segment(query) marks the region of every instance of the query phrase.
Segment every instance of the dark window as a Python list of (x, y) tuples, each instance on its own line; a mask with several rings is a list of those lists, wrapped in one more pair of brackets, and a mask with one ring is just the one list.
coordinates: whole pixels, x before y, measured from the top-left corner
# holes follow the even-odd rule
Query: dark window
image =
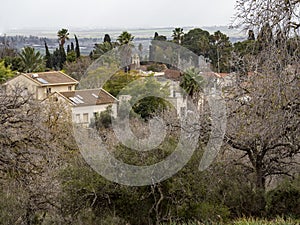
[(51, 88), (47, 87), (47, 94), (50, 94), (51, 92)]

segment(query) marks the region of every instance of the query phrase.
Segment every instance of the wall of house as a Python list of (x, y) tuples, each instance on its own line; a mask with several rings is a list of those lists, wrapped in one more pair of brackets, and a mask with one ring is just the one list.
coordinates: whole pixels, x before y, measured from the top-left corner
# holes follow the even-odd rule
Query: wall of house
[[(74, 91), (75, 89), (75, 85), (58, 85), (60, 86), (45, 86), (38, 88), (38, 99), (41, 100), (46, 98), (47, 96), (47, 88), (51, 88), (51, 93), (57, 92), (61, 92)], [(70, 86), (70, 90), (69, 87)]]
[(72, 112), (72, 116), (73, 122), (83, 124), (84, 126), (88, 126), (91, 122), (92, 118), (94, 118), (94, 113), (100, 113), (106, 110), (106, 108), (110, 105), (112, 105), (113, 116), (116, 117), (117, 113), (117, 104), (115, 103), (111, 104), (93, 105), (91, 106), (73, 107)]
[(7, 82), (6, 89), (7, 92), (11, 92), (12, 91), (16, 88), (20, 88), (24, 90), (24, 94), (26, 92), (29, 94), (33, 94), (34, 97), (37, 98), (37, 90), (38, 84), (21, 75)]
[[(22, 75), (19, 76), (7, 82), (6, 89), (8, 92), (13, 90), (15, 87), (24, 89), (27, 93), (33, 94), (34, 98), (38, 99), (39, 100), (44, 100), (47, 96), (47, 87), (45, 86), (41, 86), (37, 83)], [(50, 89), (51, 87), (51, 93), (58, 92), (74, 91), (75, 89), (75, 85), (58, 85), (56, 86), (49, 86)]]
[(168, 98), (168, 100), (173, 106), (176, 109), (178, 117), (180, 118), (185, 116), (186, 115), (187, 107), (187, 100), (181, 96), (177, 95), (174, 99), (174, 97), (170, 98)]

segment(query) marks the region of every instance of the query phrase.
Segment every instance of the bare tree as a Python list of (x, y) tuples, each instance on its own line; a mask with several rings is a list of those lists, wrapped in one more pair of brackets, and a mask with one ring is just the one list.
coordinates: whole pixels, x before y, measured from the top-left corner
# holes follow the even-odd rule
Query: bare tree
[[(56, 178), (58, 169), (61, 167), (61, 163), (64, 156), (64, 149), (66, 145), (58, 135), (70, 133), (65, 127), (65, 123), (61, 123), (56, 119), (61, 118), (57, 113), (58, 110), (46, 117), (44, 104), (35, 100), (19, 86), (9, 92), (0, 91), (0, 168), (1, 190), (8, 200), (10, 196), (21, 200), (17, 204), (21, 209), (15, 213), (9, 206), (6, 210), (14, 212), (8, 214), (11, 216), (5, 221), (0, 221), (6, 224), (32, 224), (32, 220), (43, 220), (46, 215), (59, 208), (58, 195), (60, 191), (60, 185)], [(67, 140), (71, 140), (68, 136), (63, 138)]]
[(269, 24), (272, 29), (279, 29), (287, 35), (299, 32), (300, 22), (300, 4), (299, 0), (236, 0), (236, 9), (237, 13), (235, 19), (232, 24), (233, 26), (242, 27), (246, 30), (253, 30), (259, 31), (265, 24)]
[[(248, 63), (254, 72), (248, 74), (246, 78), (231, 90), (230, 94), (227, 97), (229, 114), (227, 127), (226, 142), (231, 148), (242, 153), (242, 158), (239, 162), (246, 168), (249, 173), (254, 175), (255, 179), (253, 182), (258, 192), (264, 193), (266, 186), (266, 179), (278, 175), (284, 175), (293, 176), (297, 170), (294, 169), (300, 166), (299, 158), (300, 150), (299, 145), (300, 141), (299, 137), (300, 127), (300, 100), (299, 85), (300, 87), (299, 74), (299, 58), (284, 53), (284, 47), (277, 48), (274, 44), (262, 50), (256, 57), (250, 57)], [(261, 208), (265, 207), (263, 197), (261, 203)]]
[(243, 64), (235, 65), (237, 76), (242, 77), (236, 86), (232, 88), (227, 96), (228, 108), (228, 120), (226, 138), (227, 147), (236, 152), (240, 157), (239, 161), (235, 158), (235, 163), (242, 165), (250, 176), (257, 192), (262, 194), (257, 208), (263, 209), (265, 205), (264, 196), (266, 185), (266, 181), (270, 178), (283, 175), (292, 176), (296, 174), (300, 164), (299, 157), (300, 151), (299, 138), (300, 108), (299, 77), (300, 73), (299, 42), (299, 15), (300, 2), (291, 0), (238, 0), (236, 5), (237, 13), (234, 24), (241, 28), (259, 32), (257, 39), (254, 43), (255, 50), (245, 55), (232, 59)]

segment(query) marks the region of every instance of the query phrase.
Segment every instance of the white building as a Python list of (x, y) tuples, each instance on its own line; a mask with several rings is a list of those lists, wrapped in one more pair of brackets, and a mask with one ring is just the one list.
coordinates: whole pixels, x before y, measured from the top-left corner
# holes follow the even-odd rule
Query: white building
[(97, 114), (99, 114), (107, 109), (108, 105), (112, 107), (112, 116), (116, 117), (117, 113), (117, 104), (118, 100), (113, 96), (103, 89), (89, 89), (85, 90), (80, 90), (65, 92), (61, 92), (53, 94), (53, 98), (55, 96), (66, 101), (71, 107), (72, 115), (72, 119), (74, 123), (80, 124), (86, 127), (88, 127), (91, 123)]

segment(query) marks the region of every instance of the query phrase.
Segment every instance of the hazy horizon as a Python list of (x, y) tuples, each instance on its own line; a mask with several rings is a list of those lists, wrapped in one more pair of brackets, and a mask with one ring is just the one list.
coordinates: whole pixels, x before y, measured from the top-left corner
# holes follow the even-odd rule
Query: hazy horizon
[(228, 26), (234, 14), (234, 10), (235, 0), (188, 0), (179, 2), (178, 0), (166, 0), (162, 1), (158, 0), (133, 0), (121, 1), (113, 0), (109, 1), (97, 0), (87, 0), (79, 3), (71, 1), (49, 0), (12, 0), (4, 3), (2, 7), (2, 11), (0, 15), (0, 33), (4, 33), (13, 30), (28, 30), (43, 29), (56, 30), (64, 27), (75, 30), (78, 29), (131, 29), (179, 27)]

